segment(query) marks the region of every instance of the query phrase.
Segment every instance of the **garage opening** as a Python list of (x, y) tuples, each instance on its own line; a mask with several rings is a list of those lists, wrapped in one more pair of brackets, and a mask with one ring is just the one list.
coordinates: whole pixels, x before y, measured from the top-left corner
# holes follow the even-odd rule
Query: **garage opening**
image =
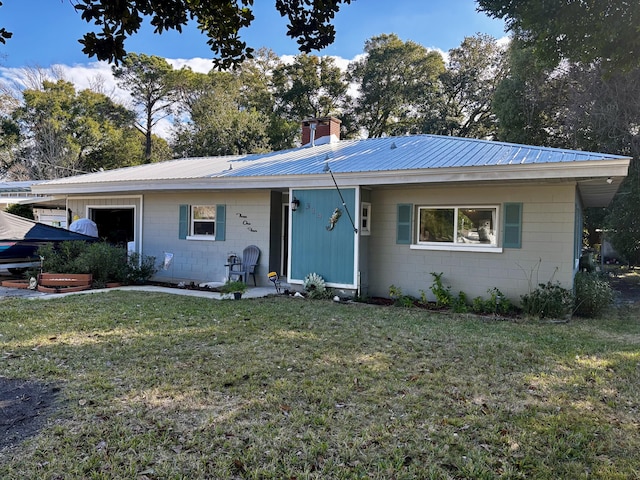
[(90, 209), (90, 218), (97, 224), (99, 237), (104, 239), (111, 244), (127, 248), (128, 243), (135, 241), (134, 212), (134, 208), (100, 208), (96, 209)]

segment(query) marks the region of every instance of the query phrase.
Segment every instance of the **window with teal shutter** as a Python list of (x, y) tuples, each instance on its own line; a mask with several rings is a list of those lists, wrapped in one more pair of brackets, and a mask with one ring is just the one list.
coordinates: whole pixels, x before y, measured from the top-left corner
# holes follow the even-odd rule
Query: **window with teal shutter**
[(522, 203), (504, 203), (504, 227), (503, 248), (521, 248), (522, 238)]
[[(191, 215), (192, 207), (186, 204), (179, 205), (179, 239), (193, 239), (190, 235), (197, 236), (206, 236), (199, 234), (198, 228), (203, 229), (202, 225), (191, 227), (192, 221)], [(224, 241), (226, 238), (226, 205), (220, 204), (215, 206), (215, 227), (209, 227), (212, 232), (215, 231), (215, 241)], [(209, 234), (210, 239), (213, 240), (214, 236), (213, 234)], [(195, 206), (194, 209), (197, 213), (197, 209), (202, 207)], [(214, 216), (210, 215), (210, 216), (213, 220)]]
[(397, 204), (397, 233), (396, 244), (411, 244), (412, 238), (412, 214), (413, 204)]
[(189, 233), (189, 205), (183, 205), (179, 205), (179, 239), (186, 239)]
[(215, 241), (225, 241), (226, 230), (225, 226), (226, 222), (226, 205), (217, 205), (216, 212), (216, 228)]

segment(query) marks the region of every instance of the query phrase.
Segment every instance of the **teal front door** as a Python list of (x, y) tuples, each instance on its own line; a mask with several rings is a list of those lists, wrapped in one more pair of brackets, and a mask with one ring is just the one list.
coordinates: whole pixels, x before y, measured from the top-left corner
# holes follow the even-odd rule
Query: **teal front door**
[(352, 188), (340, 191), (345, 202), (346, 209), (336, 189), (302, 190), (292, 190), (292, 196), (298, 199), (300, 203), (296, 211), (291, 211), (291, 280), (303, 280), (309, 273), (317, 273), (328, 283), (355, 287), (355, 248), (357, 237), (346, 210), (354, 217), (356, 190)]

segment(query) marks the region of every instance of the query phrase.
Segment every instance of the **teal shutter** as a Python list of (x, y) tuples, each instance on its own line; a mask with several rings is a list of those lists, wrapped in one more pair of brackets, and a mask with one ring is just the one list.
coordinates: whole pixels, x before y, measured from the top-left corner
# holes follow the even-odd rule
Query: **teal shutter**
[(412, 238), (412, 216), (413, 204), (397, 204), (397, 231), (396, 244), (411, 244)]
[(188, 235), (189, 231), (189, 205), (184, 205), (179, 205), (179, 239), (186, 239)]
[(504, 227), (503, 248), (521, 248), (522, 238), (522, 203), (504, 203)]
[(226, 234), (226, 205), (222, 204), (222, 205), (218, 204), (216, 208), (216, 215), (215, 238), (216, 241), (224, 241)]

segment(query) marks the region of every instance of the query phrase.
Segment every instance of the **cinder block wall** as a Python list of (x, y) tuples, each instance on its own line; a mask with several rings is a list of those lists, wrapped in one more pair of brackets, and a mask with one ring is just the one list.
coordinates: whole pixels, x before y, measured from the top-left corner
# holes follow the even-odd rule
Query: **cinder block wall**
[[(473, 187), (445, 187), (377, 189), (372, 191), (372, 217), (369, 256), (369, 295), (388, 297), (390, 285), (400, 286), (404, 293), (419, 297), (421, 289), (433, 300), (430, 288), (433, 278), (429, 272), (443, 273), (444, 284), (451, 286), (452, 293), (463, 291), (471, 299), (477, 296), (487, 297), (487, 289), (496, 287), (515, 302), (532, 287), (550, 280), (559, 281), (565, 288), (572, 288), (574, 270), (575, 186), (571, 184), (554, 185), (502, 187), (491, 186)], [(396, 225), (397, 203), (411, 203), (415, 206), (457, 206), (496, 205), (500, 207), (499, 236), (501, 246), (503, 227), (503, 203), (521, 202), (523, 206), (522, 249), (503, 249), (502, 253), (489, 253), (457, 251), (412, 250), (409, 245), (396, 245)]]

